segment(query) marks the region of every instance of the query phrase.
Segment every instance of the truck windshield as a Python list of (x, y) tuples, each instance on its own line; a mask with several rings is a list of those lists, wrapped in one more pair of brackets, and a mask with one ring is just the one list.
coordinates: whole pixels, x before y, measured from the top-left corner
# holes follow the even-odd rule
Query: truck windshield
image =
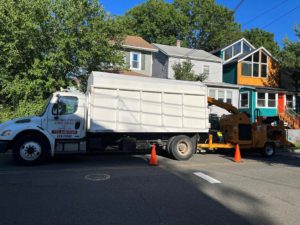
[(47, 99), (46, 101), (45, 99), (45, 102), (40, 113), (38, 114), (40, 117), (44, 115), (48, 106), (48, 105), (51, 100), (53, 96), (52, 93)]

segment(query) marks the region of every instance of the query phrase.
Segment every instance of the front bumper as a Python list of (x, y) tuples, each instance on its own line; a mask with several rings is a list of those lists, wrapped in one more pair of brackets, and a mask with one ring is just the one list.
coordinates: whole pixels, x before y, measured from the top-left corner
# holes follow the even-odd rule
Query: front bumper
[(0, 153), (4, 153), (8, 150), (7, 146), (8, 148), (8, 143), (10, 142), (7, 141), (0, 141)]

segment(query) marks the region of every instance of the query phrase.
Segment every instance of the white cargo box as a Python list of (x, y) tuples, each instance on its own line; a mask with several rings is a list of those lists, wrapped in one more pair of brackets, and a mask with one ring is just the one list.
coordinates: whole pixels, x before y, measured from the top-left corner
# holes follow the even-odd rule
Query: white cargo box
[(88, 119), (87, 130), (90, 132), (140, 132), (138, 133), (151, 132), (208, 132), (210, 124), (209, 123), (207, 103), (207, 88), (202, 82), (194, 82), (171, 80), (148, 77), (140, 77), (101, 72), (92, 72), (88, 80), (87, 94), (88, 96)]

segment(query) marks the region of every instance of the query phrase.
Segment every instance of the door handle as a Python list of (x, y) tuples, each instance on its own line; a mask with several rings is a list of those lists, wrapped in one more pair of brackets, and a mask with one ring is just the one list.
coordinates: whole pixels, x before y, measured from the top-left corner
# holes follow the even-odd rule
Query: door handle
[(80, 121), (77, 121), (75, 124), (75, 129), (79, 129), (80, 127)]

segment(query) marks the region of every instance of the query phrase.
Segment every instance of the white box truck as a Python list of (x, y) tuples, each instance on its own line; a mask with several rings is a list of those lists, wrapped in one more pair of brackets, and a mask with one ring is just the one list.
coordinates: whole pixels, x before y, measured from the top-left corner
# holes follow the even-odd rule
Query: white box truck
[(207, 104), (207, 87), (200, 82), (192, 82), (132, 76), (93, 71), (89, 77), (86, 94), (65, 91), (52, 94), (44, 108), (43, 112), (38, 116), (14, 119), (0, 125), (0, 153), (12, 149), (14, 158), (21, 163), (34, 164), (42, 162), (49, 156), (65, 153), (84, 153), (90, 151), (105, 150), (109, 146), (118, 146), (121, 151), (134, 151), (140, 148), (146, 148), (154, 143), (166, 150), (173, 157), (178, 160), (188, 160), (196, 150), (196, 144), (203, 134), (207, 136), (210, 125)]

